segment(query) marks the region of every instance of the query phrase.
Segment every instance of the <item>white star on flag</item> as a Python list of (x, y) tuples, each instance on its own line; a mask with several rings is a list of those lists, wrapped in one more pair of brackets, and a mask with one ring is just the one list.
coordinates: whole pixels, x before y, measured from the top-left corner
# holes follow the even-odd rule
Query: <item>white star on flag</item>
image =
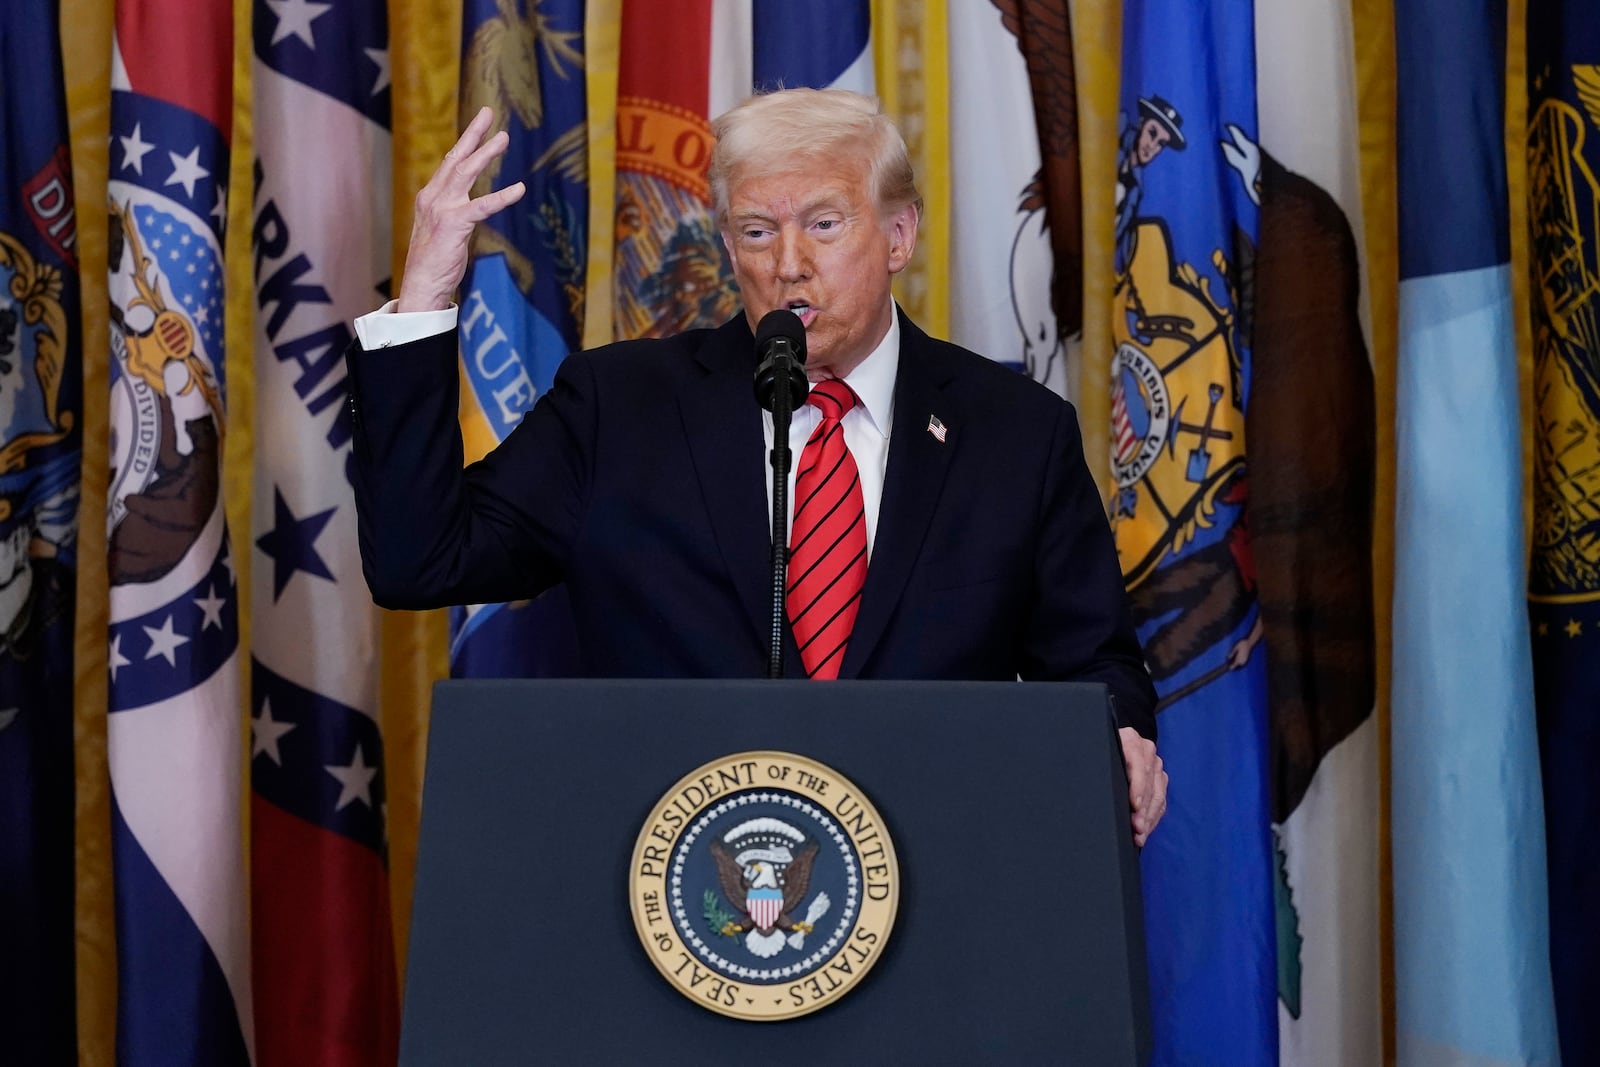
[(206, 595), (201, 598), (195, 598), (194, 603), (202, 610), (203, 614), (201, 629), (203, 631), (213, 625), (220, 629), (223, 628), (221, 611), (226, 602), (225, 598), (216, 597), (214, 585), (208, 585)]
[(120, 646), (121, 634), (117, 634), (113, 639), (109, 652), (109, 664), (112, 682), (116, 680), (118, 668), (131, 665), (131, 661), (121, 653)]
[(252, 719), (252, 758), (265, 754), (277, 765), (282, 766), (277, 742), (288, 732), (294, 729), (297, 724), (272, 719), (269, 702), (264, 699), (261, 715)]
[(363, 52), (378, 68), (375, 82), (370, 91), (370, 95), (376, 95), (391, 84), (389, 52), (385, 49), (364, 48)]
[(137, 124), (131, 136), (118, 136), (125, 154), (122, 163), (122, 169), (132, 169), (138, 174), (142, 175), (142, 163), (144, 156), (150, 152), (154, 147), (153, 143), (142, 140), (142, 124)]
[(316, 46), (311, 25), (313, 21), (331, 9), (332, 4), (312, 2), (308, 0), (265, 0), (278, 21), (269, 44), (274, 45), (291, 35), (300, 38), (306, 46), (314, 50)]
[(365, 766), (363, 753), (358, 743), (351, 764), (347, 766), (333, 765), (325, 765), (324, 769), (341, 783), (341, 791), (334, 810), (338, 811), (358, 799), (371, 807), (370, 786), (378, 768)]
[(221, 224), (226, 224), (226, 188), (219, 181), (216, 185), (216, 203), (209, 213), (210, 217), (217, 218)]
[(189, 643), (190, 638), (174, 632), (173, 625), (173, 617), (170, 613), (160, 629), (145, 626), (141, 627), (151, 640), (151, 646), (145, 656), (146, 661), (159, 655), (165, 658), (171, 666), (176, 667), (175, 650), (182, 645)]
[(174, 152), (168, 152), (174, 168), (171, 176), (165, 181), (164, 185), (182, 184), (188, 197), (193, 197), (195, 182), (208, 176), (210, 172), (198, 164), (198, 145), (186, 156), (180, 156)]

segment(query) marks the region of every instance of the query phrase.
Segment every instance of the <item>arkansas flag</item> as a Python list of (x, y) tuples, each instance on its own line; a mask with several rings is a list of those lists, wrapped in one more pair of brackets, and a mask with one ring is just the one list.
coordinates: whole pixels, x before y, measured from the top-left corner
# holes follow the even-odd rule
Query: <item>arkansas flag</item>
[(352, 433), (343, 350), (351, 339), (349, 321), (387, 300), (390, 252), (390, 101), (386, 13), (382, 0), (296, 5), (256, 1), (253, 11), (255, 168), (252, 235), (257, 308), (251, 692), (252, 926), (259, 1064), (377, 1065), (396, 1061), (397, 995), (383, 816), (383, 752), (377, 717), (377, 613), (360, 573), (352, 489), (345, 473)]

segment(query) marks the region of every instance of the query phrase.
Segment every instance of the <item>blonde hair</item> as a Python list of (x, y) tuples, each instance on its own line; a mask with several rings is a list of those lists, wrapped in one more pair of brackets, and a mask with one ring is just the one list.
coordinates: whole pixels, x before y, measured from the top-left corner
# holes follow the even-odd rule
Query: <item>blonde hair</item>
[(910, 205), (921, 215), (922, 204), (905, 141), (895, 124), (881, 111), (878, 99), (846, 90), (797, 88), (757, 94), (719, 116), (712, 125), (715, 142), (708, 173), (718, 225), (726, 225), (730, 180), (737, 171), (746, 176), (793, 169), (798, 165), (862, 157), (869, 166), (869, 186), (880, 214), (887, 217)]

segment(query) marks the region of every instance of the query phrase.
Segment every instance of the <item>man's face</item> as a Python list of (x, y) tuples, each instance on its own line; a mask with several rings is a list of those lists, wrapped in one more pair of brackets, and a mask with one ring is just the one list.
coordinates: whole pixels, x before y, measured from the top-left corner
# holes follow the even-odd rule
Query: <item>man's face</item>
[(1136, 150), (1138, 161), (1141, 166), (1146, 165), (1158, 155), (1170, 141), (1170, 135), (1164, 126), (1153, 119), (1146, 119), (1140, 129)]
[(746, 177), (735, 171), (730, 182), (727, 218), (723, 235), (752, 330), (772, 309), (789, 308), (799, 315), (807, 330), (807, 374), (813, 381), (828, 377), (844, 377), (868, 356), (888, 331), (893, 312), (890, 296), (890, 279), (907, 265), (916, 240), (916, 209), (908, 206), (886, 219), (879, 214), (868, 187), (868, 169), (863, 161), (836, 161), (805, 170)]

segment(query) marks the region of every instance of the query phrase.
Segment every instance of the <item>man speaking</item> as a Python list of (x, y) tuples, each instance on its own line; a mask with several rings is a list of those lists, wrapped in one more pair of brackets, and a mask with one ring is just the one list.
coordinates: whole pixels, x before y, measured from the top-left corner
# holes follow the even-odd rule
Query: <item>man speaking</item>
[(921, 205), (903, 138), (873, 99), (842, 91), (797, 89), (756, 96), (717, 119), (709, 176), (719, 225), (745, 310), (720, 328), (616, 344), (567, 357), (550, 389), (497, 449), (465, 470), (457, 416), (456, 290), (466, 269), (473, 226), (522, 197), (521, 183), (472, 199), (472, 183), (507, 147), (504, 132), (483, 141), (492, 115), (480, 111), (417, 198), (414, 228), (398, 300), (357, 321), (358, 344), (350, 352), (354, 471), (364, 572), (379, 605), (412, 609), (529, 598), (562, 581), (569, 588), (584, 672), (602, 677), (760, 677), (766, 672), (771, 594), (773, 416), (754, 401), (755, 327), (771, 311), (789, 308), (803, 324), (810, 395), (793, 414), (785, 674), (818, 678), (1102, 681), (1111, 692), (1129, 777), (1134, 837), (1142, 845), (1165, 811), (1167, 778), (1155, 749), (1154, 699), (1098, 493), (1087, 470), (1072, 406), (1028, 378), (924, 333), (895, 308), (889, 284), (914, 253)]

